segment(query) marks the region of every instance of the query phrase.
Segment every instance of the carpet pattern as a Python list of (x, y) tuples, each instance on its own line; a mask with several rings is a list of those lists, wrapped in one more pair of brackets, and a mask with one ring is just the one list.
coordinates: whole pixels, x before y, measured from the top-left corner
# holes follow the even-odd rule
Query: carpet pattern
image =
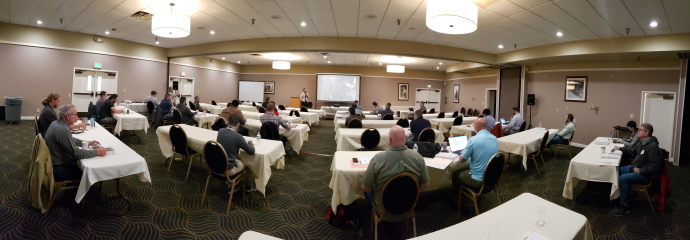
[[(160, 151), (155, 131), (137, 131), (141, 144), (130, 136), (122, 140), (147, 160), (153, 184), (142, 183), (134, 176), (124, 178), (120, 183), (121, 192), (133, 203), (130, 211), (122, 199), (115, 198), (115, 180), (102, 183), (100, 196), (98, 184), (94, 185), (86, 196), (84, 210), (73, 202), (75, 191), (66, 191), (59, 199), (46, 217), (40, 211), (31, 207), (26, 189), (30, 152), (34, 131), (32, 121), (23, 121), (18, 125), (0, 124), (0, 239), (237, 239), (245, 231), (252, 230), (285, 239), (374, 239), (373, 232), (370, 228), (371, 208), (364, 198), (356, 200), (360, 228), (337, 229), (327, 224), (325, 214), (332, 192), (328, 186), (331, 176), (330, 168), (332, 157), (309, 154), (314, 153), (332, 155), (336, 149), (332, 122), (322, 121), (323, 126), (313, 126), (301, 154), (287, 158), (285, 170), (274, 170), (268, 185), (265, 197), (257, 192), (249, 193), (245, 199), (236, 193), (230, 215), (225, 213), (228, 197), (225, 187), (212, 179), (207, 195), (208, 203), (202, 206), (201, 197), (206, 178), (205, 173), (194, 165), (189, 180), (184, 180), (187, 165), (175, 161), (170, 174), (166, 172), (165, 159)], [(631, 201), (634, 207), (631, 213), (619, 218), (611, 215), (611, 203), (588, 193), (591, 186), (581, 183), (575, 193), (584, 192), (576, 201), (563, 198), (562, 192), (569, 163), (567, 153), (561, 150), (554, 160), (552, 152), (546, 151), (546, 168), (540, 176), (529, 162), (530, 171), (522, 171), (518, 165), (508, 166), (500, 180), (499, 197), (503, 203), (525, 192), (529, 192), (584, 215), (589, 219), (596, 239), (690, 239), (690, 195), (682, 184), (690, 179), (690, 168), (669, 166), (674, 193), (667, 203), (667, 211), (652, 213), (643, 195)], [(461, 216), (456, 213), (456, 204), (450, 197), (450, 188), (446, 186), (440, 189), (422, 192), (416, 209), (418, 234), (423, 235), (459, 223), (473, 216), (472, 204), (464, 205)], [(399, 239), (412, 237), (412, 231), (406, 231), (404, 223), (379, 225), (379, 239)], [(480, 199), (480, 212), (486, 211), (498, 205), (494, 195), (488, 194)], [(572, 147), (574, 156), (580, 149)], [(514, 154), (510, 162), (518, 162)]]

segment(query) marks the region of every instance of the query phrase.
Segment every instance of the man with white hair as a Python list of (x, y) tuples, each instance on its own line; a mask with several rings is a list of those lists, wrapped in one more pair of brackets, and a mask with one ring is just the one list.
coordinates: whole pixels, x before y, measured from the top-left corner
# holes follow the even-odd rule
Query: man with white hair
[(77, 163), (78, 160), (92, 158), (96, 156), (106, 156), (106, 148), (100, 147), (100, 143), (96, 141), (89, 142), (89, 146), (98, 148), (94, 149), (80, 149), (76, 146), (82, 146), (82, 141), (72, 137), (70, 126), (78, 120), (76, 108), (73, 105), (69, 104), (60, 107), (58, 115), (59, 119), (51, 123), (46, 133), (45, 140), (52, 159), (54, 179), (57, 182), (72, 180), (80, 180), (82, 176), (82, 172)]

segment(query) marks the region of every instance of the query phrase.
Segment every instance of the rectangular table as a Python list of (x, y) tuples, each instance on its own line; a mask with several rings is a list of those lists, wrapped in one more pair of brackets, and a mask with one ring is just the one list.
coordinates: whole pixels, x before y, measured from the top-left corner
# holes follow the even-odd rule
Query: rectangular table
[[(300, 117), (304, 123), (305, 123), (311, 126), (313, 124), (318, 124), (320, 120), (320, 115), (319, 113), (311, 112), (300, 112)], [(291, 110), (284, 110), (279, 112), (281, 115), (288, 116)]]
[(258, 112), (258, 111), (257, 107), (253, 106), (251, 106), (239, 105), (238, 108), (241, 111)]
[[(429, 119), (432, 128), (439, 130), (444, 133), (448, 133), (452, 126), (455, 119), (456, 118), (446, 118), (438, 119), (440, 118), (435, 118), (433, 119)], [(476, 117), (463, 117), (463, 121), (462, 125), (466, 125), (471, 124), (478, 118)]]
[[(327, 113), (327, 111), (325, 110), (313, 109), (309, 109), (307, 110), (311, 113), (318, 113), (320, 118), (322, 118), (326, 117)], [(300, 111), (300, 108), (296, 108), (286, 107), (286, 110), (289, 111), (293, 110)]]
[[(282, 143), (283, 142), (263, 139), (257, 143), (255, 138), (245, 137), (245, 139), (255, 141), (255, 155), (249, 155), (241, 149), (238, 157), (251, 171), (254, 177), (257, 190), (265, 195), (265, 189), (271, 174), (271, 166), (275, 166), (278, 169), (283, 169), (285, 165), (284, 157), (285, 153)], [(202, 153), (205, 144), (209, 141), (216, 141), (218, 132), (187, 125), (179, 125), (185, 132), (187, 136), (187, 142), (188, 146), (195, 151)], [(172, 148), (172, 144), (169, 137), (170, 126), (161, 126), (155, 131), (158, 137), (160, 148), (164, 156), (168, 158), (173, 155)]]
[(124, 106), (133, 111), (140, 113), (148, 113), (147, 103), (131, 103), (129, 104), (124, 104)]
[(143, 115), (136, 112), (130, 110), (129, 114), (126, 113), (127, 109), (119, 106), (119, 109), (124, 109), (124, 112), (119, 114), (113, 114), (113, 118), (117, 121), (113, 131), (115, 135), (120, 135), (121, 131), (126, 130), (142, 130), (146, 133), (149, 126), (147, 117)]
[[(333, 119), (333, 122), (335, 126), (338, 122), (338, 120), (345, 120), (348, 116), (349, 118), (349, 113), (345, 115), (342, 115), (336, 114)], [(364, 120), (378, 120), (382, 119), (378, 116), (376, 115), (366, 115), (365, 113), (363, 121)], [(401, 118), (399, 117), (394, 116), (394, 120), (397, 120)]]
[[(522, 156), (522, 163), (525, 170), (527, 169), (527, 160), (528, 154), (536, 151), (540, 148), (544, 133), (545, 133), (545, 129), (534, 128), (528, 130), (499, 138), (498, 139), (499, 151), (511, 153), (516, 154)], [(558, 131), (557, 129), (548, 129), (549, 133), (547, 143), (553, 138)]]
[[(585, 216), (544, 199), (530, 193), (524, 193), (492, 209), (472, 218), (432, 233), (411, 239), (420, 240), (457, 239), (461, 240), (494, 239), (520, 240), (527, 231), (535, 232), (551, 240), (594, 240), (590, 224)], [(546, 210), (544, 219), (545, 225), (540, 227), (535, 223), (539, 220), (537, 208), (544, 206)]]
[[(364, 119), (363, 121), (362, 119), (363, 128), (389, 128), (397, 124), (397, 120), (374, 120)], [(345, 119), (337, 119), (334, 126), (336, 133), (339, 128), (345, 128)]]
[(328, 115), (332, 115), (338, 112), (339, 111), (348, 111), (350, 106), (332, 107), (334, 106), (323, 106), (319, 109), (325, 111)]
[[(308, 125), (304, 124), (298, 124), (293, 128), (289, 130), (282, 127), (278, 128), (281, 135), (286, 137), (290, 145), (295, 152), (299, 153), (304, 141), (308, 141), (308, 133), (310, 129)], [(260, 130), (262, 124), (261, 124), (260, 120), (248, 119), (244, 126), (248, 131), (249, 136), (256, 137), (256, 135)]]
[(225, 109), (225, 107), (220, 107), (222, 106), (208, 104), (202, 103), (199, 104), (205, 109), (203, 110), (205, 110), (212, 114), (220, 115), (221, 114), (223, 109)]
[[(362, 133), (367, 129), (365, 128), (340, 128), (336, 133), (335, 139), (337, 146), (337, 151), (355, 151), (361, 147), (361, 137)], [(378, 146), (381, 150), (385, 150), (389, 145), (389, 136), (390, 128), (377, 128), (381, 137)], [(435, 138), (434, 142), (441, 143), (445, 141), (444, 135), (438, 130), (434, 130), (435, 134)], [(405, 131), (408, 141), (412, 140), (413, 138), (412, 132), (407, 127)]]
[[(428, 114), (422, 114), (423, 118), (426, 119), (436, 119), (440, 113), (441, 112), (436, 112), (438, 113)], [(443, 118), (452, 118), (452, 113), (445, 113), (445, 117)]]
[[(606, 153), (610, 153), (614, 146), (623, 147), (623, 144), (613, 144), (609, 137), (598, 137), (572, 159), (570, 163), (562, 196), (572, 200), (574, 195), (573, 190), (580, 180), (600, 182), (607, 182), (612, 183), (610, 198), (612, 200), (619, 197), (618, 180), (618, 166), (612, 166), (608, 165), (604, 166), (599, 166), (601, 155), (601, 147), (606, 147)], [(609, 142), (607, 145), (601, 145), (595, 144), (596, 140)], [(618, 162), (621, 161), (619, 157)]]
[(213, 114), (202, 114), (196, 113), (198, 114), (194, 116), (194, 120), (198, 122), (197, 126), (199, 127), (203, 127), (204, 123), (210, 123), (207, 125), (209, 129), (211, 124), (212, 125), (215, 120), (219, 117), (219, 115)]
[[(471, 125), (464, 125), (452, 126), (449, 133), (451, 137), (456, 136), (460, 136), (465, 135), (469, 138), (468, 139), (475, 135), (476, 133), (473, 124), (469, 124)], [(506, 129), (511, 125), (505, 124), (501, 126), (504, 131)]]
[[(288, 116), (287, 114), (283, 114), (281, 113), (280, 117), (284, 120), (292, 124), (301, 124), (302, 122), (302, 118), (293, 116)], [(260, 117), (264, 115), (265, 113), (243, 111), (242, 113), (245, 118), (248, 119), (260, 120)]]
[(81, 201), (91, 186), (97, 182), (115, 179), (132, 175), (137, 175), (140, 181), (150, 183), (151, 179), (147, 163), (145, 159), (97, 123), (95, 129), (89, 126), (85, 132), (78, 134), (73, 134), (74, 137), (83, 141), (90, 141), (95, 140), (108, 145), (113, 148), (115, 154), (85, 159), (78, 161), (78, 166), (82, 169), (83, 173), (82, 177), (75, 199), (78, 204)]

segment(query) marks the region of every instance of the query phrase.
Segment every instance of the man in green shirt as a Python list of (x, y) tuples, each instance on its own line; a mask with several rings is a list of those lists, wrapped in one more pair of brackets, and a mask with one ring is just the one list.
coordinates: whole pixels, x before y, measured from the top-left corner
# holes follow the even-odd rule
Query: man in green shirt
[(548, 144), (546, 147), (550, 147), (553, 144), (569, 144), (575, 129), (574, 122), (573, 124), (574, 116), (571, 114), (567, 114), (566, 120), (565, 120), (564, 124), (565, 124), (563, 129), (557, 133), (556, 134)]
[[(409, 172), (416, 176), (420, 185), (420, 190), (424, 190), (429, 184), (429, 178), (424, 159), (420, 154), (407, 148), (405, 144), (407, 139), (404, 129), (396, 125), (391, 128), (389, 135), (389, 146), (386, 151), (376, 154), (371, 160), (362, 178), (362, 188), (368, 200), (371, 202), (371, 197), (373, 194), (373, 206), (380, 215), (382, 212), (382, 202), (380, 194), (381, 187), (393, 176), (403, 172)], [(390, 222), (396, 222), (404, 220), (410, 217), (412, 212), (411, 211), (401, 215), (394, 215), (387, 213), (384, 220)]]

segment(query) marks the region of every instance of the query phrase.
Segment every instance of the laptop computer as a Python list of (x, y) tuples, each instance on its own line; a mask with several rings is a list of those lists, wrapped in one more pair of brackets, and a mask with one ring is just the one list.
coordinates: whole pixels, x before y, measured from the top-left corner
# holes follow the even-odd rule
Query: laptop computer
[(501, 124), (506, 124), (507, 123), (504, 118), (501, 118), (500, 121)]
[(448, 138), (448, 140), (450, 149), (450, 153), (451, 152), (458, 154), (461, 154), (464, 149), (465, 149), (468, 142), (468, 139), (466, 135), (465, 135), (453, 137)]

